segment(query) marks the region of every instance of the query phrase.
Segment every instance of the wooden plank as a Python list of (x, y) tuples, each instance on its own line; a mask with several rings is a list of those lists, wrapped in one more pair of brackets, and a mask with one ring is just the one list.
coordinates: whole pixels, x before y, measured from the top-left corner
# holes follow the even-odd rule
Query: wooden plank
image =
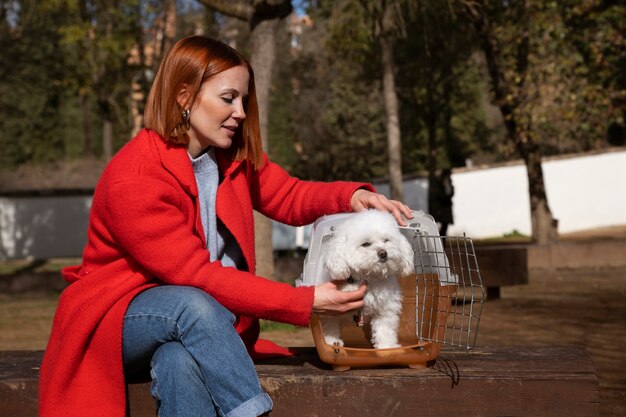
[(37, 416), (39, 366), (43, 355), (42, 351), (0, 351), (0, 414), (4, 417), (20, 417)]
[(328, 368), (309, 356), (302, 357), (289, 366), (259, 365), (259, 374), (265, 387), (275, 401), (275, 410), (271, 416), (291, 416), (289, 410), (298, 410), (298, 416), (304, 417), (322, 415), (361, 416), (377, 415), (384, 416), (447, 416), (459, 413), (475, 416), (564, 416), (598, 416), (598, 382), (586, 350), (575, 347), (548, 347), (522, 350), (514, 348), (480, 349), (470, 353), (444, 351), (433, 367), (420, 371), (403, 368), (351, 370), (345, 373), (329, 373)]
[[(598, 381), (588, 353), (582, 347), (571, 346), (479, 348), (470, 352), (443, 350), (439, 359), (427, 369), (417, 370), (400, 367), (356, 369), (345, 372), (333, 372), (328, 365), (321, 362), (312, 348), (298, 348), (299, 355), (293, 358), (267, 361), (256, 365), (263, 386), (274, 400), (275, 407), (271, 417), (308, 417), (327, 415), (347, 417), (366, 416), (412, 417), (416, 415), (431, 416), (447, 416), (458, 414), (477, 416), (599, 416)], [(0, 352), (0, 409), (5, 417), (36, 417), (38, 368), (43, 352)], [(131, 417), (154, 416), (154, 404), (149, 395), (149, 383), (130, 385)]]

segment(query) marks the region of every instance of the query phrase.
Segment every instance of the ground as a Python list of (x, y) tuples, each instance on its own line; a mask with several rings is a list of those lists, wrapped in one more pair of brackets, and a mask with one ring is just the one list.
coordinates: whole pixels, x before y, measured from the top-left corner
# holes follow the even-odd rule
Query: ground
[[(626, 268), (563, 270), (551, 272), (532, 270), (529, 285), (502, 288), (501, 299), (489, 300), (484, 304), (479, 329), (477, 346), (514, 345), (523, 348), (535, 345), (562, 345), (573, 344), (585, 346), (592, 358), (599, 377), (601, 405), (600, 410), (603, 417), (626, 416), (626, 355), (623, 344), (626, 340)], [(0, 350), (25, 349), (43, 349), (50, 330), (51, 320), (58, 297), (57, 293), (41, 294), (0, 295)], [(267, 326), (262, 336), (284, 345), (293, 346), (313, 346), (309, 329)]]

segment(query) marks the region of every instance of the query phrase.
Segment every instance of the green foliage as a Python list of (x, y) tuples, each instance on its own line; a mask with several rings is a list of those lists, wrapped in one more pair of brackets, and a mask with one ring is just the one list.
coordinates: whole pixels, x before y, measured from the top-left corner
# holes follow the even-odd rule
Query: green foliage
[(410, 28), (406, 38), (398, 43), (397, 52), (399, 95), (402, 101), (404, 171), (414, 173), (427, 168), (426, 159), (430, 140), (436, 154), (434, 162), (435, 167), (461, 166), (469, 156), (487, 148), (486, 139), (489, 133), (484, 121), (484, 114), (481, 102), (481, 83), (482, 75), (476, 64), (476, 43), (466, 22), (456, 19), (449, 13), (434, 12), (428, 9), (428, 13), (418, 14), (406, 23)]
[[(372, 74), (367, 72), (369, 60), (362, 57), (371, 57), (371, 44), (360, 41), (362, 56), (359, 60), (364, 66), (357, 65), (353, 59), (353, 54), (342, 54), (337, 51), (349, 51), (351, 47), (337, 43), (341, 37), (336, 33), (342, 28), (334, 26), (334, 22), (319, 18), (312, 29), (302, 37), (303, 44), (300, 50), (284, 54), (290, 57), (275, 78), (281, 85), (277, 97), (273, 97), (270, 121), (272, 143), (270, 147), (272, 155), (291, 155), (288, 159), (282, 158), (292, 173), (303, 178), (322, 180), (345, 179), (360, 180), (383, 176), (386, 171), (386, 144), (384, 128), (384, 112), (379, 88), (373, 88)], [(314, 11), (313, 16), (334, 15), (334, 3), (321, 2), (319, 8)], [(277, 150), (278, 130), (291, 139), (283, 140), (284, 151)]]
[(24, 1), (20, 3), (19, 13), (13, 21), (2, 26), (0, 45), (2, 52), (0, 59), (0, 146), (2, 150), (0, 158), (0, 166), (12, 166), (29, 160), (38, 161), (47, 161), (56, 159), (63, 154), (62, 119), (59, 106), (63, 92), (62, 83), (64, 58), (58, 54), (58, 46), (59, 38), (54, 29), (54, 23), (64, 19), (63, 10), (48, 11), (39, 1)]
[[(275, 66), (275, 71), (270, 92), (270, 99), (269, 142), (269, 157), (291, 173), (295, 171), (299, 162), (297, 135), (297, 127), (294, 120), (293, 108), (295, 99), (290, 71), (293, 58), (286, 47), (277, 48)], [(285, 27), (281, 27), (277, 34), (277, 45), (289, 45), (289, 36)]]
[[(626, 42), (624, 35), (626, 31), (626, 3), (606, 0), (602, 1), (585, 2), (580, 0), (569, 0), (558, 3), (558, 9), (564, 22), (565, 36), (576, 52), (575, 74), (588, 82), (577, 93), (576, 100), (581, 111), (589, 115), (588, 118), (602, 121), (600, 126), (606, 129), (608, 142), (613, 145), (624, 145), (626, 141)], [(593, 121), (584, 123), (584, 130), (593, 129)]]
[[(393, 32), (396, 37), (397, 92), (400, 100), (403, 170), (408, 175), (424, 172), (430, 155), (437, 167), (463, 165), (467, 158), (495, 161), (519, 157), (514, 146), (503, 136), (502, 125), (490, 122), (493, 109), (487, 107), (488, 76), (473, 26), (462, 10), (470, 3), (487, 13), (498, 42), (498, 54), (509, 94), (502, 99), (514, 107), (521, 128), (540, 144), (544, 155), (580, 151), (624, 144), (626, 108), (626, 4), (612, 0), (517, 1), (513, 2), (417, 1), (394, 0)], [(130, 137), (130, 86), (133, 81), (141, 82), (145, 94), (149, 86), (149, 69), (154, 70), (158, 64), (129, 62), (130, 49), (139, 42), (152, 45), (154, 28), (163, 11), (163, 0), (18, 0), (0, 4), (0, 167), (36, 161), (49, 161), (82, 155), (86, 147), (83, 121), (91, 130), (96, 154), (100, 152), (103, 119), (112, 120), (117, 149)], [(381, 3), (367, 0), (320, 0), (308, 3), (314, 26), (305, 30), (300, 50), (289, 49), (289, 34), (284, 30), (277, 39), (278, 54), (270, 107), (270, 156), (300, 177), (316, 179), (371, 179), (387, 176), (385, 117), (380, 83), (381, 72), (371, 15)], [(194, 2), (177, 2), (178, 39), (199, 27), (215, 38), (232, 31), (240, 49), (246, 50), (247, 25), (208, 12)]]
[[(504, 77), (498, 82), (508, 93), (500, 99), (500, 105), (504, 104), (512, 108), (512, 117), (517, 123), (516, 127), (521, 136), (540, 144), (543, 154), (587, 151), (607, 146), (607, 133), (612, 124), (622, 124), (624, 111), (618, 98), (622, 94), (618, 84), (611, 81), (620, 78), (619, 58), (623, 59), (624, 41), (619, 32), (623, 33), (625, 7), (617, 2), (601, 1), (587, 2), (579, 0), (564, 2), (546, 2), (538, 0), (516, 2), (483, 2), (482, 11), (490, 22), (496, 44), (495, 54)], [(509, 143), (509, 149), (503, 148), (503, 154), (513, 154), (513, 143)]]

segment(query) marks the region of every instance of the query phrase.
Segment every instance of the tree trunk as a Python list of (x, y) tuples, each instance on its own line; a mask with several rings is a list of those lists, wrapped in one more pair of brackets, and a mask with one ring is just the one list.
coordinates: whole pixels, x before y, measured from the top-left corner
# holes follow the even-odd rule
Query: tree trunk
[(557, 232), (558, 221), (554, 219), (548, 204), (545, 188), (545, 184), (541, 159), (542, 159), (539, 147), (532, 138), (519, 138), (515, 139), (520, 146), (526, 164), (529, 190), (532, 225), (532, 234), (534, 239), (537, 244), (549, 244), (558, 240), (558, 230)]
[(111, 159), (113, 155), (113, 143), (112, 126), (112, 122), (110, 118), (106, 118), (103, 122), (103, 133), (102, 158), (107, 161)]
[(379, 41), (381, 49), (381, 58), (383, 74), (383, 92), (386, 115), (386, 123), (388, 150), (388, 163), (391, 198), (397, 200), (403, 201), (404, 199), (402, 172), (401, 144), (401, 135), (399, 121), (399, 110), (398, 101), (395, 84), (395, 69), (393, 51), (393, 40), (387, 36), (380, 36)]
[(143, 127), (143, 104), (142, 104), (145, 100), (145, 96), (142, 87), (141, 83), (137, 80), (133, 80), (131, 84), (131, 102), (130, 108), (131, 112), (132, 124), (131, 137), (136, 136)]
[(94, 157), (93, 139), (90, 122), (90, 113), (89, 108), (88, 95), (84, 89), (80, 89), (79, 95), (80, 99), (80, 103), (82, 116), (82, 125), (84, 141), (83, 155), (89, 157)]
[(259, 109), (259, 119), (264, 152), (269, 152), (268, 137), (269, 92), (271, 86), (273, 69), (275, 58), (275, 32), (277, 27), (278, 19), (273, 20), (265, 20), (258, 23), (253, 29), (250, 36), (250, 63), (254, 71), (257, 100)]
[[(255, 82), (259, 113), (260, 128), (264, 151), (269, 153), (268, 126), (269, 102), (269, 93), (271, 85), (273, 68), (275, 57), (275, 32), (278, 19), (260, 21), (253, 29), (251, 33), (250, 44), (251, 55), (250, 62), (255, 74)], [(257, 274), (261, 276), (274, 279), (274, 266), (272, 232), (272, 225), (271, 220), (255, 211), (255, 245), (257, 264)]]
[(164, 7), (164, 35), (162, 41), (162, 47), (161, 49), (163, 55), (173, 46), (176, 35), (177, 20), (176, 5), (176, 0), (166, 0)]
[[(246, 21), (250, 24), (250, 62), (255, 74), (255, 83), (259, 112), (259, 119), (264, 151), (268, 153), (268, 128), (269, 98), (275, 54), (275, 33), (278, 23), (292, 12), (292, 6), (290, 0), (261, 0), (239, 1), (207, 0), (197, 0), (202, 4), (226, 15)], [(271, 221), (259, 213), (255, 211), (255, 248), (257, 261), (256, 270), (257, 275), (274, 279), (274, 271), (272, 233)]]

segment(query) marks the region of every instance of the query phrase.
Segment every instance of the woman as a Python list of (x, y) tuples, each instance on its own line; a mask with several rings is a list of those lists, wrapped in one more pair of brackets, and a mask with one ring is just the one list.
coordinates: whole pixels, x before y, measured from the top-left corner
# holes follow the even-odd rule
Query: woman
[(221, 42), (195, 35), (179, 41), (163, 60), (148, 98), (145, 113), (145, 129), (119, 151), (106, 168), (95, 191), (83, 264), (62, 270), (69, 284), (60, 298), (51, 336), (41, 368), (40, 416), (125, 416), (126, 407), (125, 377), (149, 370), (153, 379), (151, 391), (157, 402), (160, 416), (258, 416), (271, 411), (272, 401), (261, 389), (252, 359), (289, 354), (288, 350), (259, 339), (259, 318), (306, 326), (312, 311), (339, 313), (362, 307), (365, 288), (349, 293), (338, 291), (334, 284), (297, 288), (255, 276), (253, 209), (279, 221), (294, 225), (308, 224), (323, 214), (370, 208), (392, 211), (398, 219), (411, 214), (407, 206), (375, 193), (370, 185), (346, 182), (318, 183), (299, 181), (268, 160), (261, 147), (253, 73), (247, 61), (236, 51)]

